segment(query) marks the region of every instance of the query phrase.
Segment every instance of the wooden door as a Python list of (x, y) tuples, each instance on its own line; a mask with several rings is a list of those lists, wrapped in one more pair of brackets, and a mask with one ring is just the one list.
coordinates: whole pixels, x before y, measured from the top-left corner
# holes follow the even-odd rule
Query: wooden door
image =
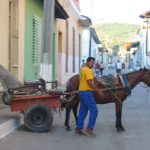
[(8, 62), (9, 70), (14, 76), (18, 77), (18, 0), (10, 0), (9, 3), (9, 45)]

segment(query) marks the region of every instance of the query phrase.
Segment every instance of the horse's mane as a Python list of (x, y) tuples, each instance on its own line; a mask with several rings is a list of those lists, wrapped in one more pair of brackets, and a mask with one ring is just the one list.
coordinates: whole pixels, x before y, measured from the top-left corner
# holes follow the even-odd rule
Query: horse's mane
[(138, 72), (146, 70), (145, 71), (148, 69), (144, 68), (139, 68), (141, 69), (137, 70), (130, 71), (126, 73), (124, 74), (126, 75), (128, 75)]

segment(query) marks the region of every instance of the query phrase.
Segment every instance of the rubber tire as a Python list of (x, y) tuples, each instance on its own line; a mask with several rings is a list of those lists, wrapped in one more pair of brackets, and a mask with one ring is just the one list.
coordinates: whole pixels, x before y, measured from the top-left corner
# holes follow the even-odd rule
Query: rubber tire
[(10, 105), (12, 97), (10, 96), (12, 95), (10, 95), (5, 92), (4, 92), (2, 96), (2, 100), (4, 104), (9, 105)]
[(53, 119), (53, 114), (51, 110), (45, 105), (37, 104), (36, 104), (32, 106), (26, 111), (25, 110), (24, 117), (24, 123), (27, 129), (33, 132), (45, 132), (51, 130)]

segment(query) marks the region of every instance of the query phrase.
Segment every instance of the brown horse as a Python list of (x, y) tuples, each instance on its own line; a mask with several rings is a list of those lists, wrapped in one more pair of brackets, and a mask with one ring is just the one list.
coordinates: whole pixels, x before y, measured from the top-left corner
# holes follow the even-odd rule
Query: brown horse
[[(127, 98), (128, 94), (127, 92), (127, 88), (124, 87), (118, 75), (118, 82), (115, 86), (115, 90), (113, 86), (113, 90), (109, 85), (104, 85), (99, 83), (95, 77), (95, 82), (98, 88), (100, 88), (104, 93), (104, 97), (102, 97), (96, 93), (94, 91), (94, 96), (97, 104), (104, 104), (111, 103), (115, 103), (116, 113), (116, 128), (118, 132), (123, 131), (125, 131), (125, 128), (123, 127), (121, 119), (122, 115), (122, 111), (123, 101)], [(146, 69), (141, 69), (141, 70), (125, 74), (124, 74), (127, 79), (128, 77), (128, 83), (130, 87), (131, 91), (138, 83), (142, 82), (146, 84), (148, 86), (150, 86), (150, 71)], [(76, 94), (71, 101), (68, 102), (66, 106), (65, 104), (66, 109), (66, 113), (65, 124), (67, 130), (71, 130), (70, 129), (69, 123), (70, 113), (72, 109), (77, 123), (77, 110), (79, 103), (79, 101), (78, 94)], [(78, 90), (79, 84), (79, 75), (74, 75), (68, 80), (67, 85), (67, 91), (71, 92), (72, 91)]]

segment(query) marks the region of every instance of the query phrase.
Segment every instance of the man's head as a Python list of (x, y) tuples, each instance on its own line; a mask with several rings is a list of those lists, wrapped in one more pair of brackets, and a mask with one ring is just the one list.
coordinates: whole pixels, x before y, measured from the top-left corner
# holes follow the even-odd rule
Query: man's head
[(90, 69), (94, 67), (95, 62), (95, 58), (93, 57), (88, 57), (86, 61), (86, 66), (90, 68)]

